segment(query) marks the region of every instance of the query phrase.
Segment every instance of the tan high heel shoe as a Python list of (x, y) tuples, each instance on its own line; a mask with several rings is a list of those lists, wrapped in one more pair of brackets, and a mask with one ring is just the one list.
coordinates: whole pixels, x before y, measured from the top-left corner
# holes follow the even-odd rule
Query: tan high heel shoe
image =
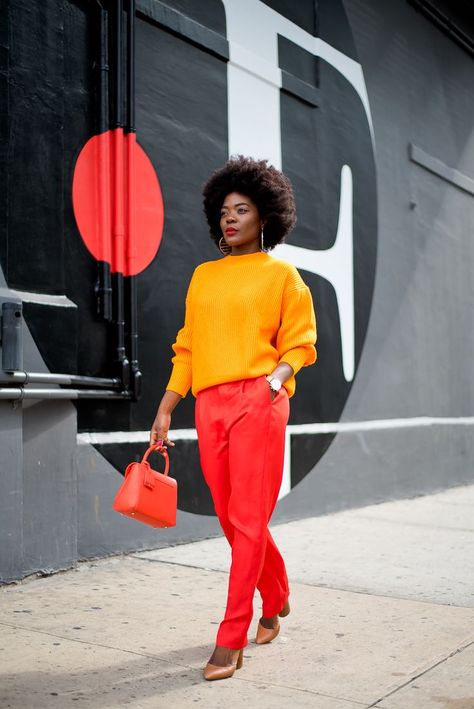
[(203, 674), (204, 678), (209, 681), (223, 679), (232, 677), (236, 669), (240, 669), (243, 664), (243, 648), (239, 650), (239, 651), (236, 663), (224, 666), (220, 666), (208, 663), (204, 669)]
[[(270, 642), (275, 639), (278, 635), (280, 631), (280, 624), (277, 617), (276, 624), (272, 629), (267, 628), (262, 625), (260, 621), (259, 621), (257, 629), (256, 639), (255, 640), (256, 644), (266, 644)], [(290, 606), (288, 600), (278, 614), (281, 617), (286, 617), (290, 612)]]

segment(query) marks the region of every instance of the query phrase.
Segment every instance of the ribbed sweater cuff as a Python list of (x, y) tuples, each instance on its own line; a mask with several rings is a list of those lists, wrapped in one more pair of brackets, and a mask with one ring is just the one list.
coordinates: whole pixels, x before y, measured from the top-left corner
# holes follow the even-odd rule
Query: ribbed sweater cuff
[(307, 353), (306, 349), (302, 347), (298, 347), (293, 349), (282, 355), (278, 363), (285, 362), (289, 364), (293, 368), (295, 376), (304, 365), (306, 361), (307, 357)]
[(189, 370), (187, 367), (174, 364), (172, 372), (165, 390), (171, 390), (180, 394), (184, 398), (187, 394), (191, 386), (191, 375)]

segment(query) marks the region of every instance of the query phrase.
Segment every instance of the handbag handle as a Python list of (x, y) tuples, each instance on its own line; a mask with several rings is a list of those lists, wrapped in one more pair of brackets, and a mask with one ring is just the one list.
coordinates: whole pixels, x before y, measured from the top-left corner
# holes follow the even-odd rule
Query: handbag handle
[(163, 473), (164, 475), (168, 475), (169, 469), (169, 459), (168, 454), (166, 450), (162, 451), (157, 451), (161, 446), (158, 444), (154, 444), (148, 448), (144, 454), (141, 462), (143, 463), (147, 461), (147, 459), (151, 452), (156, 451), (160, 452), (165, 459), (165, 469)]

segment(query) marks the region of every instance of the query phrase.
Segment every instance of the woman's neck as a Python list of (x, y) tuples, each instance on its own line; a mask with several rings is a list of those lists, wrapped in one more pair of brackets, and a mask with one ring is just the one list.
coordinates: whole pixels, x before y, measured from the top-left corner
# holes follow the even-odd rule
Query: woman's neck
[(243, 250), (243, 248), (239, 248), (238, 250), (237, 248), (232, 250), (232, 252), (228, 255), (234, 256), (238, 256), (249, 255), (258, 253), (262, 253), (261, 249)]

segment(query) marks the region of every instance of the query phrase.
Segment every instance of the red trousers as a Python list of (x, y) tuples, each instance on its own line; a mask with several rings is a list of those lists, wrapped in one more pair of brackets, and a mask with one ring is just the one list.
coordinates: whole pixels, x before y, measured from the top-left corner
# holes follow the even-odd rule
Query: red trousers
[(282, 609), (289, 596), (288, 580), (283, 559), (267, 527), (276, 503), (282, 479), (286, 425), (289, 417), (289, 398), (283, 386), (272, 401), (268, 382), (263, 375), (254, 379), (245, 379), (212, 386), (197, 393), (195, 412), (201, 467), (212, 496), (217, 516), (232, 550), (232, 555), (226, 611), (218, 631), (216, 645), (238, 650), (247, 644), (247, 633), (253, 614), (253, 598), (256, 587), (260, 592), (263, 604), (262, 613), (263, 617), (271, 617)]

